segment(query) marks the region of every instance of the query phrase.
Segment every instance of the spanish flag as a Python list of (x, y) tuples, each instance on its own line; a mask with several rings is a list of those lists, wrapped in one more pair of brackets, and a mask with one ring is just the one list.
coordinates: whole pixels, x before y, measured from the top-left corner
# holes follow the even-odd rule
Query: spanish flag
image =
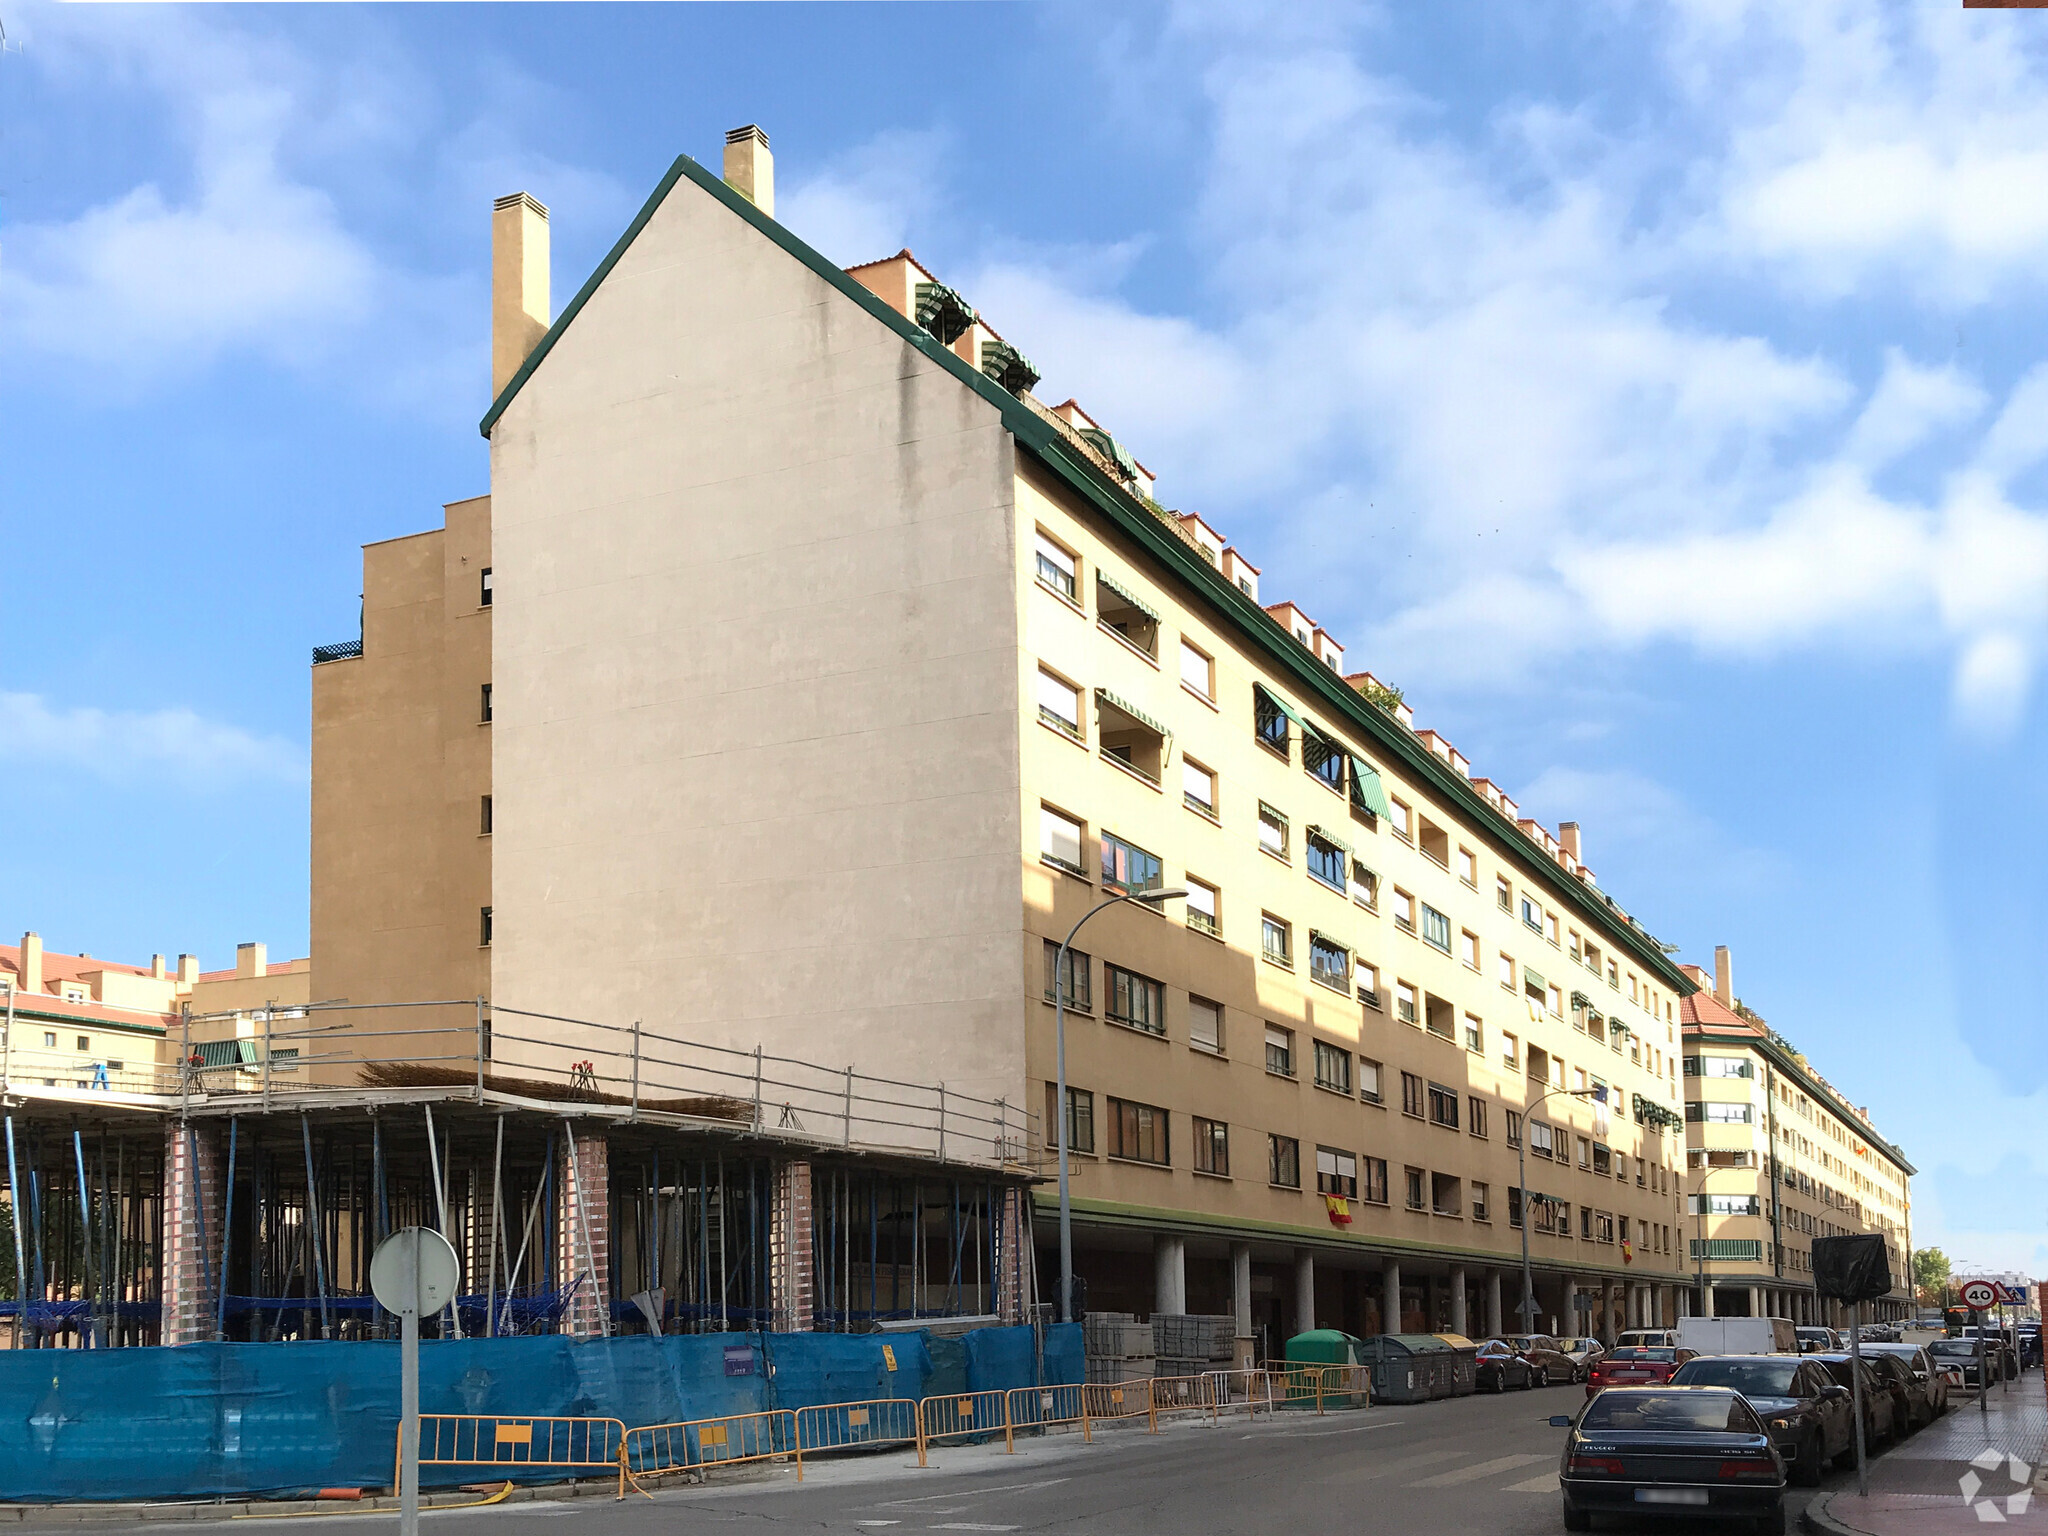
[(1622, 1237), (1620, 1246), (1624, 1263), (1632, 1263), (1633, 1257), (1632, 1241), (1626, 1237)]
[(1343, 1226), (1351, 1224), (1352, 1218), (1347, 1198), (1327, 1193), (1325, 1197), (1330, 1221), (1335, 1225)]

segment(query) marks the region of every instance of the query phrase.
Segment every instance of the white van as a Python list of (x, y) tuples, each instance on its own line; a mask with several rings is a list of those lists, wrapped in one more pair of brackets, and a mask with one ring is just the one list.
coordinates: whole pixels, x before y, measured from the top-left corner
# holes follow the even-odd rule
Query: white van
[(1633, 1329), (1620, 1333), (1617, 1337), (1616, 1347), (1670, 1347), (1677, 1342), (1675, 1331), (1667, 1329)]
[(1798, 1342), (1794, 1324), (1787, 1319), (1744, 1317), (1718, 1318), (1687, 1317), (1679, 1319), (1676, 1331), (1678, 1347), (1706, 1355), (1798, 1354)]

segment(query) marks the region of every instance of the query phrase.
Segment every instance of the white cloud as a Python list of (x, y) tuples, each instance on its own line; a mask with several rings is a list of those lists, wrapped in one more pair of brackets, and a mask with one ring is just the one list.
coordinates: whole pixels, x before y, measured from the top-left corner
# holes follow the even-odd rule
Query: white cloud
[(915, 243), (913, 238), (935, 205), (947, 155), (947, 139), (937, 132), (891, 130), (831, 158), (816, 171), (777, 189), (777, 218), (820, 251), (844, 266), (888, 257)]
[(209, 720), (184, 707), (147, 712), (111, 711), (88, 707), (54, 708), (38, 695), (6, 691), (0, 694), (0, 758), (81, 770), (109, 780), (168, 779), (190, 790), (222, 790), (253, 783), (300, 784), (306, 780), (308, 769), (299, 745)]

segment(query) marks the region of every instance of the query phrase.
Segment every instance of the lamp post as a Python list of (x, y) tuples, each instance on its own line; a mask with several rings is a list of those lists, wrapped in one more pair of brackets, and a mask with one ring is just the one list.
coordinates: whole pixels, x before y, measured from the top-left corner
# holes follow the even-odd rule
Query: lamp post
[(1111, 906), (1124, 903), (1154, 905), (1187, 897), (1186, 889), (1154, 889), (1141, 892), (1127, 892), (1098, 903), (1077, 921), (1057, 951), (1053, 977), (1056, 1011), (1056, 1093), (1054, 1111), (1057, 1124), (1060, 1266), (1060, 1321), (1073, 1322), (1073, 1260), (1069, 1170), (1068, 1101), (1066, 1076), (1065, 1001), (1068, 977), (1068, 957), (1072, 942), (1086, 922)]
[(1523, 1334), (1533, 1333), (1532, 1319), (1538, 1308), (1534, 1297), (1528, 1237), (1531, 1216), (1530, 1192), (1526, 1183), (1526, 1145), (1529, 1134), (1528, 1117), (1549, 1097), (1596, 1098), (1604, 1104), (1607, 1090), (1602, 1087), (1576, 1090), (1549, 1089), (1524, 1108), (1522, 1134), (1517, 1143), (1518, 1183), (1521, 1208), (1521, 1258), (1523, 1293), (1517, 1309), (1523, 1320)]

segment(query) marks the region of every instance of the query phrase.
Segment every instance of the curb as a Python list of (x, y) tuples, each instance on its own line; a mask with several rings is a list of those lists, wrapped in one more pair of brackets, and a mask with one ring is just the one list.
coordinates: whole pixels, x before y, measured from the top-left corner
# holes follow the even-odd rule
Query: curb
[(1812, 1536), (1869, 1536), (1866, 1532), (1835, 1519), (1828, 1510), (1836, 1493), (1830, 1492), (1815, 1496), (1803, 1509), (1800, 1516), (1800, 1526)]
[[(76, 1525), (158, 1522), (210, 1522), (240, 1518), (258, 1520), (292, 1517), (341, 1517), (396, 1512), (400, 1501), (393, 1495), (376, 1495), (353, 1501), (298, 1499), (225, 1499), (217, 1502), (13, 1504), (0, 1505), (0, 1525)], [(617, 1486), (612, 1478), (599, 1478), (553, 1484), (514, 1487), (503, 1504), (612, 1496)], [(421, 1494), (420, 1510), (474, 1504), (478, 1496), (476, 1489), (453, 1489)]]

